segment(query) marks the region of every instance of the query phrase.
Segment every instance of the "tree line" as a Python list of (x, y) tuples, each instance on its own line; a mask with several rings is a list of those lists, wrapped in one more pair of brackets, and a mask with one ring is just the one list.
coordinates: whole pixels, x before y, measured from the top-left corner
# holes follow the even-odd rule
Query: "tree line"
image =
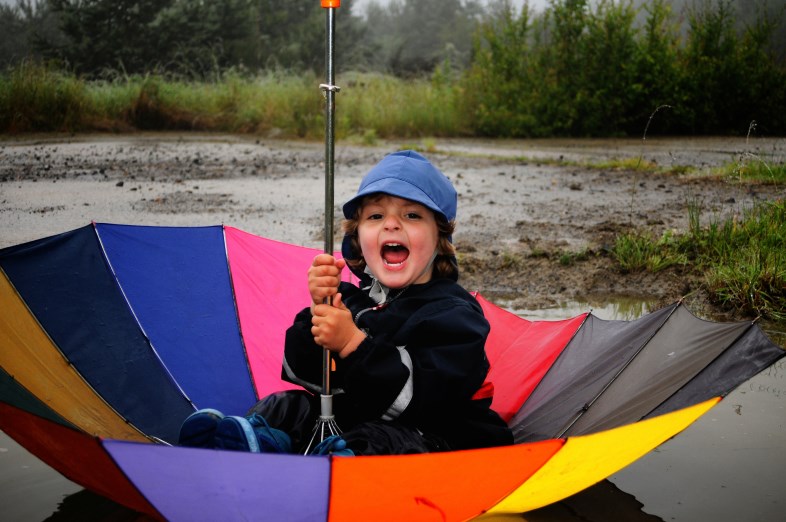
[(775, 115), (786, 114), (786, 65), (774, 42), (784, 15), (783, 7), (773, 15), (764, 3), (753, 5), (751, 21), (739, 27), (740, 13), (729, 0), (695, 2), (677, 16), (668, 0), (645, 2), (638, 7), (630, 2), (599, 1), (593, 9), (587, 0), (554, 1), (543, 17), (533, 17), (528, 11), (518, 15), (506, 5), (479, 26), (472, 63), (464, 77), (468, 103), (474, 107), (472, 127), (480, 134), (499, 136), (540, 136), (641, 135), (645, 128), (660, 134), (727, 134), (744, 135), (751, 130), (771, 136), (786, 134), (786, 119)]
[[(0, 65), (8, 66), (31, 57), (54, 61), (80, 75), (99, 77), (113, 71), (121, 71), (126, 74), (165, 73), (200, 79), (209, 78), (231, 66), (252, 72), (274, 69), (293, 71), (320, 70), (324, 65), (325, 15), (317, 0), (18, 0), (15, 5), (0, 5), (0, 28), (5, 34), (0, 49)], [(384, 7), (372, 3), (364, 17), (345, 6), (337, 17), (336, 42), (341, 70), (375, 70), (397, 75), (421, 74), (431, 71), (447, 54), (466, 66), (471, 46), (471, 34), (484, 9), (477, 2), (470, 0), (396, 0)]]
[[(476, 135), (522, 137), (543, 136), (640, 135), (645, 124), (652, 133), (691, 134), (743, 134), (754, 127), (764, 135), (786, 134), (786, 86), (783, 44), (783, 3), (758, 1), (741, 11), (734, 0), (653, 1), (613, 0), (551, 0), (543, 12), (517, 8), (508, 0), (391, 0), (384, 4), (371, 2), (364, 14), (351, 11), (346, 1), (337, 18), (336, 39), (339, 73), (374, 72), (405, 79), (427, 80), (450, 94), (465, 132)], [(0, 5), (0, 64), (7, 72), (33, 60), (85, 80), (113, 80), (151, 74), (180, 81), (221, 81), (228, 74), (252, 77), (267, 72), (320, 74), (324, 65), (324, 12), (316, 0), (18, 0), (12, 5)]]

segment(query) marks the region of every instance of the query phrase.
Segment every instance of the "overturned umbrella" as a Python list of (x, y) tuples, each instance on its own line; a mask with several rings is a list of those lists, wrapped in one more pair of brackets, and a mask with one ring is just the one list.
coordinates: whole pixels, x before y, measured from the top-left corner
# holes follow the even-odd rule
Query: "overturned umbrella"
[(633, 321), (604, 321), (588, 313), (560, 321), (527, 321), (477, 296), (492, 327), (487, 346), (495, 392), (493, 406), (511, 425), (518, 444), (497, 448), (407, 456), (345, 457), (255, 454), (168, 446), (176, 440), (181, 421), (197, 408), (215, 407), (229, 414), (241, 414), (261, 396), (294, 387), (280, 378), (285, 329), (308, 298), (307, 291), (291, 287), (317, 252), (252, 235), (232, 227), (154, 227), (97, 224), (0, 250), (0, 428), (39, 458), (76, 483), (138, 511), (169, 520), (255, 519), (262, 512), (279, 519), (328, 520), (378, 519), (415, 520), (439, 511), (446, 521), (523, 512), (561, 500), (613, 474), (686, 428), (732, 389), (785, 355), (754, 323), (715, 323), (698, 319), (679, 302)]

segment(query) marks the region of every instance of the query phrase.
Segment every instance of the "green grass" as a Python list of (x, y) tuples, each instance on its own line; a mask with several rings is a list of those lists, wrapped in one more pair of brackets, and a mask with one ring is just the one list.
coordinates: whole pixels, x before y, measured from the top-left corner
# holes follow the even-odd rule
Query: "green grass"
[(683, 265), (687, 263), (687, 257), (674, 247), (675, 239), (669, 231), (658, 239), (648, 232), (633, 232), (618, 236), (612, 249), (612, 254), (624, 272), (633, 272), (645, 270), (655, 273), (677, 264)]
[[(41, 64), (25, 63), (0, 74), (0, 133), (51, 131), (69, 132), (117, 130), (198, 130), (220, 132), (259, 133), (272, 132), (281, 137), (316, 138), (324, 134), (324, 99), (318, 86), (322, 81), (312, 74), (265, 73), (258, 76), (243, 76), (229, 71), (216, 82), (198, 82), (156, 75), (123, 77), (117, 74), (112, 80), (85, 81)], [(355, 73), (338, 77), (336, 82), (342, 89), (336, 96), (337, 114), (336, 137), (372, 144), (379, 138), (414, 138), (468, 135), (466, 125), (455, 104), (460, 88), (447, 83), (422, 79), (404, 80), (384, 75)]]
[(24, 63), (0, 77), (0, 132), (51, 131), (74, 131), (83, 130), (85, 120), (89, 118), (94, 109), (89, 92), (89, 85), (72, 76), (60, 73), (34, 63)]
[(378, 138), (395, 138), (455, 136), (467, 133), (464, 122), (455, 105), (455, 98), (459, 93), (457, 87), (423, 79), (406, 80), (375, 74), (352, 74), (336, 80), (343, 88), (336, 101), (339, 114), (337, 122), (337, 132), (345, 134), (362, 134), (372, 129)]
[(712, 298), (722, 306), (750, 315), (756, 315), (780, 321), (786, 320), (786, 200), (778, 200), (758, 204), (741, 215), (702, 223), (701, 207), (693, 202), (689, 206), (689, 231), (681, 235), (668, 233), (659, 238), (640, 232), (624, 234), (617, 238), (612, 254), (623, 271), (646, 270), (656, 272), (674, 264), (686, 265), (703, 277), (706, 288)]
[(619, 170), (639, 172), (657, 172), (661, 170), (657, 164), (640, 158), (624, 158), (622, 159), (611, 159), (599, 162), (593, 162), (586, 164), (590, 168), (604, 170)]
[(757, 182), (778, 185), (786, 185), (786, 163), (771, 163), (754, 154), (745, 153), (739, 161), (733, 161), (726, 164), (719, 169), (720, 175), (741, 183), (748, 182)]
[(558, 259), (561, 266), (571, 266), (581, 261), (585, 261), (590, 258), (590, 253), (585, 249), (578, 252), (561, 252)]

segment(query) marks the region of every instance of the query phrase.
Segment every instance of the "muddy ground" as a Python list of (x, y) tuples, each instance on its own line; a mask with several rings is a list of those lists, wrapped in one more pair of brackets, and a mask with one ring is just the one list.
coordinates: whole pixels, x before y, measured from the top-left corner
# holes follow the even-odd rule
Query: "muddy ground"
[[(700, 204), (706, 221), (741, 212), (758, 201), (784, 196), (784, 187), (744, 183), (732, 178), (645, 174), (611, 167), (590, 169), (586, 164), (630, 158), (672, 167), (692, 166), (704, 171), (733, 160), (781, 163), (786, 159), (786, 139), (701, 139), (484, 141), (480, 140), (429, 140), (427, 156), (450, 177), (459, 192), (458, 228), (454, 236), (462, 272), (462, 285), (504, 305), (523, 310), (545, 309), (567, 301), (601, 303), (620, 298), (640, 299), (658, 306), (690, 294), (694, 309), (712, 308), (700, 290), (701, 278), (677, 268), (655, 274), (621, 274), (608, 252), (618, 234), (631, 229), (647, 229), (658, 235), (667, 230), (684, 231), (688, 226), (688, 202)], [(322, 248), (324, 197), (324, 147), (323, 143), (280, 141), (248, 136), (185, 134), (137, 134), (127, 135), (5, 137), (0, 140), (0, 248), (72, 229), (93, 221), (153, 225), (231, 225), (256, 234), (286, 242)], [(362, 146), (339, 142), (336, 147), (335, 218), (340, 219), (339, 204), (354, 193), (363, 174), (387, 152), (423, 143), (399, 141)]]

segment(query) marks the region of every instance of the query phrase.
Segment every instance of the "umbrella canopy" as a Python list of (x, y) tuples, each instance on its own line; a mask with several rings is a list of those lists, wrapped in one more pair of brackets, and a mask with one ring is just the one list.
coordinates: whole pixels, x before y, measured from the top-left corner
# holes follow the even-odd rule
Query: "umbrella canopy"
[(209, 407), (241, 415), (263, 395), (295, 387), (280, 378), (285, 330), (309, 298), (303, 276), (317, 250), (276, 242), (230, 227), (153, 227), (94, 223), (76, 230), (0, 250), (0, 428), (67, 478), (140, 512), (172, 520), (250, 519), (267, 512), (281, 519), (332, 520), (364, 518), (408, 520), (438, 515), (449, 521), (527, 511), (563, 499), (611, 475), (687, 427), (728, 392), (784, 355), (753, 323), (717, 323), (700, 320), (679, 302), (633, 321), (606, 321), (589, 314), (559, 321), (527, 321), (477, 296), (492, 326), (487, 348), (495, 394), (493, 406), (512, 426), (517, 444), (507, 447), (422, 455), (343, 458), (256, 454), (174, 447), (181, 421), (198, 408)]

